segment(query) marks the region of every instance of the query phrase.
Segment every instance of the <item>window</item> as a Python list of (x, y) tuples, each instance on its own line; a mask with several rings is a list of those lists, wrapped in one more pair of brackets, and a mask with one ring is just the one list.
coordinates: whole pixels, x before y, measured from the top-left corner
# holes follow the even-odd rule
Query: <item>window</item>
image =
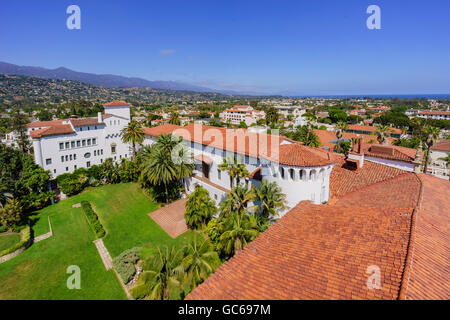
[(65, 157), (65, 161), (69, 161), (69, 158), (67, 154)]
[(103, 159), (100, 159), (100, 162), (103, 163)]
[(66, 167), (66, 172), (69, 171), (69, 167)]
[(93, 138), (92, 140), (92, 144), (95, 145), (96, 145), (96, 138)]
[(82, 140), (82, 146), (85, 147), (86, 145), (86, 140)]
[(52, 159), (50, 158), (48, 159), (46, 159), (46, 165), (51, 165), (52, 163)]
[(90, 146), (91, 144), (91, 139), (87, 139), (87, 145)]
[(77, 168), (77, 165), (74, 165), (74, 170), (78, 169)]
[(59, 149), (62, 150), (64, 149), (64, 143), (59, 143)]
[(87, 152), (89, 153), (85, 153), (84, 156), (86, 158), (90, 158), (91, 157), (91, 153)]
[(114, 154), (116, 153), (116, 144), (112, 144), (111, 147), (111, 153)]
[(221, 170), (219, 169), (217, 169), (218, 175), (218, 179), (221, 180)]
[(292, 169), (289, 169), (290, 179), (293, 180), (294, 180), (295, 174), (294, 169), (290, 168)]
[(54, 171), (54, 174), (56, 174), (56, 169), (52, 170)]
[(68, 142), (65, 143), (65, 147), (67, 150), (70, 146), (70, 143)]
[(71, 162), (73, 159), (73, 155), (71, 153), (70, 158)]
[(71, 148), (75, 148), (75, 141), (71, 141)]
[(61, 162), (64, 162), (64, 156), (61, 156)]
[(87, 168), (90, 168), (91, 165), (90, 162), (87, 162)]
[(98, 151), (94, 150), (94, 156), (98, 155), (97, 154), (97, 152)]
[(80, 147), (81, 146), (81, 142), (79, 139), (77, 142), (77, 147)]
[(74, 154), (73, 157), (74, 160), (76, 160), (76, 154)]
[(83, 128), (81, 126), (79, 130), (82, 131), (83, 131)]

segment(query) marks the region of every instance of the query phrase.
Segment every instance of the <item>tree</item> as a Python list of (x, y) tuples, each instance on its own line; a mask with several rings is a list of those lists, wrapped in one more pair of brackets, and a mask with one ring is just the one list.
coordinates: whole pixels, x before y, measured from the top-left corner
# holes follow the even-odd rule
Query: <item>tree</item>
[(8, 201), (13, 199), (13, 195), (11, 193), (7, 192), (6, 193), (6, 188), (3, 187), (5, 186), (0, 186), (0, 188), (3, 190), (0, 190), (0, 208), (1, 210)]
[(270, 182), (266, 179), (263, 179), (259, 187), (254, 186), (252, 189), (252, 192), (254, 196), (254, 200), (257, 204), (255, 207), (255, 211), (259, 213), (259, 217), (263, 220), (278, 216), (278, 210), (283, 210), (287, 209), (286, 195), (282, 193), (282, 189), (274, 182)]
[(147, 261), (145, 261), (143, 267), (144, 271), (140, 274), (137, 286), (131, 290), (131, 294), (136, 298), (142, 298), (146, 297), (152, 300), (168, 300), (178, 293), (182, 291), (183, 278), (185, 275), (184, 269), (181, 264), (183, 256), (183, 252), (174, 247), (170, 248), (166, 247), (161, 248), (157, 247), (157, 253)]
[(8, 201), (4, 207), (0, 211), (0, 221), (2, 225), (5, 225), (11, 228), (17, 226), (21, 220), (22, 219), (23, 209), (18, 199), (13, 199)]
[(377, 139), (380, 144), (386, 144), (386, 140), (388, 133), (392, 132), (392, 129), (388, 126), (382, 125), (380, 125), (376, 127), (377, 131)]
[(229, 155), (224, 158), (223, 159), (223, 163), (218, 166), (219, 170), (228, 172), (230, 179), (230, 188), (234, 187), (233, 186), (233, 182), (235, 179), (238, 185), (239, 183), (241, 178), (248, 176), (249, 174), (245, 166), (242, 162), (241, 158), (235, 158)]
[(253, 201), (253, 195), (248, 189), (248, 188), (240, 184), (233, 188), (223, 201), (219, 204), (220, 217), (224, 217), (229, 215), (233, 213), (245, 214), (247, 211), (249, 203)]
[(141, 144), (143, 143), (145, 136), (144, 130), (143, 129), (142, 124), (135, 120), (131, 120), (128, 125), (121, 130), (122, 141), (125, 143), (130, 143), (132, 144), (133, 152), (133, 160), (136, 156), (136, 143)]
[(166, 203), (170, 202), (169, 201), (169, 195), (167, 187), (169, 183), (177, 179), (178, 175), (179, 176), (177, 168), (171, 158), (171, 154), (167, 152), (168, 151), (161, 147), (155, 147), (152, 151), (149, 158), (142, 164), (142, 170), (141, 174), (152, 184), (163, 184), (165, 192), (166, 198)]
[(181, 122), (177, 113), (172, 113), (169, 120), (169, 124), (178, 125), (182, 124), (181, 123)]
[(15, 109), (13, 112), (11, 120), (11, 129), (16, 133), (17, 137), (17, 141), (19, 148), (24, 154), (28, 153), (31, 147), (29, 138), (28, 138), (26, 125), (28, 122), (28, 120), (25, 115), (21, 113), (19, 109)]
[(439, 138), (440, 136), (441, 131), (438, 127), (428, 126), (425, 126), (424, 131), (427, 135), (427, 138), (425, 142), (427, 147), (427, 151), (424, 168), (424, 173), (427, 173), (430, 149)]
[(195, 237), (193, 241), (184, 247), (184, 254), (185, 256), (181, 263), (184, 269), (186, 275), (186, 279), (190, 286), (190, 289), (194, 289), (208, 277), (217, 268), (219, 259), (217, 253), (213, 250), (209, 241), (205, 239), (199, 241)]
[(329, 117), (333, 123), (336, 123), (341, 121), (346, 122), (348, 117), (345, 111), (344, 111), (340, 109), (331, 109), (329, 112)]
[(272, 107), (267, 111), (266, 116), (266, 122), (268, 125), (271, 124), (276, 124), (278, 120), (278, 114), (277, 110), (273, 107)]
[(318, 147), (321, 145), (319, 137), (314, 133), (310, 125), (307, 125), (303, 126), (298, 126), (295, 132), (284, 134), (288, 137), (296, 141), (302, 142), (304, 145), (312, 147)]
[(252, 215), (240, 214), (236, 212), (226, 217), (221, 224), (222, 231), (223, 231), (218, 241), (217, 249), (222, 252), (223, 255), (229, 257), (241, 250), (259, 234), (256, 218)]
[(343, 121), (339, 121), (335, 126), (336, 130), (337, 129), (336, 133), (337, 141), (337, 148), (339, 152), (340, 141), (343, 135), (343, 131), (348, 128), (348, 124), (347, 123)]
[(211, 217), (217, 212), (217, 208), (214, 201), (211, 199), (209, 194), (207, 190), (200, 186), (197, 186), (192, 194), (190, 194), (186, 203), (186, 208), (185, 215), (186, 223), (190, 228), (195, 229), (199, 229), (206, 224)]
[(37, 115), (37, 117), (39, 120), (40, 121), (48, 121), (52, 120), (52, 114), (48, 109), (42, 108)]

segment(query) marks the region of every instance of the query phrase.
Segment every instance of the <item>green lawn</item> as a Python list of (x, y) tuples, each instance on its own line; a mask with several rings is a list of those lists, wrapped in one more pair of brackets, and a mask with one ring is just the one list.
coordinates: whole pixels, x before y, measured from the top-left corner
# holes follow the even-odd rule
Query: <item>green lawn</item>
[(0, 251), (2, 251), (11, 247), (20, 241), (20, 235), (16, 233), (12, 234), (4, 235), (0, 235)]
[[(89, 226), (81, 208), (72, 208), (73, 204), (86, 200), (90, 201), (107, 233), (104, 242), (113, 258), (123, 251), (138, 246), (147, 247), (149, 252), (158, 245), (182, 245), (189, 239), (198, 235), (190, 230), (176, 239), (170, 238), (147, 214), (156, 209), (157, 205), (145, 196), (137, 184), (126, 184), (108, 185), (90, 190), (44, 209), (38, 212), (38, 219), (33, 228), (35, 237), (49, 231), (47, 216), (51, 220), (54, 236), (33, 245), (17, 257), (0, 265), (0, 300), (7, 299), (127, 299), (113, 270), (106, 271), (93, 242), (95, 237)], [(67, 277), (66, 270), (69, 265), (78, 265), (81, 269), (81, 290), (69, 290), (66, 286)]]

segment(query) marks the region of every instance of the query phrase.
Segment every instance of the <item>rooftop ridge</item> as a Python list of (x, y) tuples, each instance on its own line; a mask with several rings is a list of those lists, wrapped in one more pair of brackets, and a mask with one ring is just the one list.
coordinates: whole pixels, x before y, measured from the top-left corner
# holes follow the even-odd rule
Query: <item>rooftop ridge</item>
[(423, 197), (423, 191), (424, 187), (422, 182), (420, 178), (415, 173), (414, 175), (420, 184), (419, 196), (416, 207), (413, 211), (411, 218), (410, 230), (406, 254), (399, 293), (397, 300), (405, 300), (406, 298), (410, 277), (411, 272), (413, 267), (414, 255), (414, 251), (415, 247), (414, 244), (418, 214), (422, 205)]

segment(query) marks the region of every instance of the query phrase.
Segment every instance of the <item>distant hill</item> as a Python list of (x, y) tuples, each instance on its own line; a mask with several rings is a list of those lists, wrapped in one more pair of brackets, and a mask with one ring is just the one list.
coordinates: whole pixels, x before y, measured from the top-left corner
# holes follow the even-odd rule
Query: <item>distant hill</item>
[(112, 88), (129, 87), (142, 87), (169, 90), (177, 90), (203, 92), (214, 92), (215, 90), (186, 83), (173, 81), (151, 81), (140, 78), (129, 77), (107, 74), (98, 74), (79, 72), (62, 67), (55, 69), (48, 69), (40, 67), (26, 66), (21, 66), (4, 62), (0, 62), (0, 73), (10, 75), (20, 75), (44, 78), (47, 79), (57, 79), (77, 81), (94, 85), (98, 85)]

